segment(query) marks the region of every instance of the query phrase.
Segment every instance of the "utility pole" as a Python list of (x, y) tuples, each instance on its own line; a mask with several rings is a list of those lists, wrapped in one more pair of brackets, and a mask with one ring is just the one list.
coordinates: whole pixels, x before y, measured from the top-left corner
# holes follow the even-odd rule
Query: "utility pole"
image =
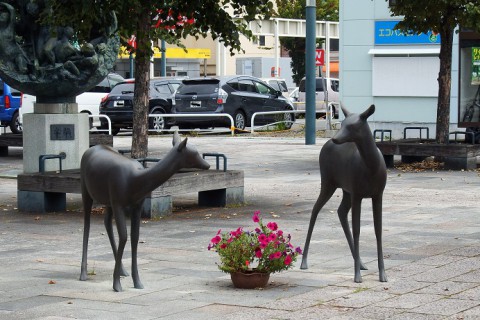
[(316, 86), (315, 88), (316, 74), (315, 58), (316, 50), (316, 4), (315, 0), (306, 0), (306, 59), (305, 63), (306, 69), (306, 73), (305, 90), (306, 94), (305, 107), (306, 111), (305, 116), (305, 145), (314, 145), (316, 137), (316, 109), (315, 96)]

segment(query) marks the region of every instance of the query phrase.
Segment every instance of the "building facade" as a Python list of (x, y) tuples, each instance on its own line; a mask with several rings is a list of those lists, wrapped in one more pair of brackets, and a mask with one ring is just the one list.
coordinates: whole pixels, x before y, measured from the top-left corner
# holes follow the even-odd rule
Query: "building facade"
[[(372, 129), (392, 129), (394, 138), (403, 138), (403, 127), (408, 126), (425, 126), (430, 128), (430, 132), (435, 132), (436, 112), (437, 107), (440, 37), (432, 33), (406, 36), (393, 28), (403, 17), (390, 17), (389, 2), (384, 0), (340, 0), (340, 72), (341, 84), (340, 91), (341, 99), (346, 106), (353, 111), (361, 111), (371, 104), (376, 104), (376, 112), (371, 118)], [(450, 113), (451, 131), (475, 124), (462, 121), (466, 110), (473, 100), (478, 88), (478, 67), (475, 67), (475, 57), (471, 54), (476, 46), (480, 46), (478, 34), (467, 32), (455, 33), (452, 64), (451, 105)], [(474, 115), (474, 122), (478, 121), (478, 109)]]

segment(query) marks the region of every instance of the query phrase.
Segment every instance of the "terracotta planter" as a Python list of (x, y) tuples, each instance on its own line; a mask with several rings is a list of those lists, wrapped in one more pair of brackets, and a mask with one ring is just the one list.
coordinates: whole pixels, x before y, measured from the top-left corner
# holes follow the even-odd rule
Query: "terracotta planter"
[(233, 284), (236, 288), (247, 289), (261, 288), (265, 287), (268, 283), (270, 275), (269, 273), (263, 273), (252, 271), (246, 272), (235, 272), (230, 274)]

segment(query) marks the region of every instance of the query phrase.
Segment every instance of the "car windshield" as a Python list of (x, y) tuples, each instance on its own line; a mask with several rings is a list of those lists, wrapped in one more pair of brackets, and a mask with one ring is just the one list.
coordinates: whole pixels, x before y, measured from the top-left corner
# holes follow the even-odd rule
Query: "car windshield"
[(187, 95), (211, 94), (218, 92), (219, 84), (218, 86), (219, 82), (216, 78), (211, 80), (193, 81), (183, 81), (183, 84), (178, 87), (177, 92), (178, 94)]

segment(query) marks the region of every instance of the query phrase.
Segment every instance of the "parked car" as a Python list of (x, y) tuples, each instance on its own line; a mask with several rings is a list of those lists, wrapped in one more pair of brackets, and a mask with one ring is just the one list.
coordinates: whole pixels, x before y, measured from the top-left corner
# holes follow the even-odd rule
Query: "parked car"
[[(338, 118), (339, 112), (339, 80), (332, 78), (325, 78), (317, 77), (315, 81), (316, 85), (316, 112), (317, 116), (326, 115), (325, 97), (324, 82), (325, 79), (328, 95), (328, 102), (331, 102), (334, 106), (332, 111), (335, 118)], [(298, 96), (298, 102), (297, 106), (298, 110), (305, 110), (305, 78), (303, 78), (300, 83), (299, 87)]]
[(289, 91), (285, 80), (284, 79), (276, 78), (264, 78), (260, 79), (262, 80), (268, 84), (273, 88), (278, 91), (282, 92), (282, 94), (286, 99), (290, 99), (289, 95)]
[(22, 133), (22, 125), (20, 119), (20, 108), (22, 105), (22, 93), (6, 84), (3, 80), (0, 79), (0, 124), (4, 127), (9, 126), (12, 133)]
[[(121, 128), (129, 129), (133, 127), (133, 100), (135, 84), (133, 78), (125, 81), (118, 83), (106, 97), (100, 102), (100, 114), (106, 115), (110, 118), (112, 127), (112, 134), (117, 135)], [(149, 95), (149, 114), (163, 114), (171, 112), (172, 98), (174, 92), (181, 84), (181, 78), (161, 77), (163, 78), (154, 78), (150, 80)], [(168, 118), (160, 117), (149, 117), (149, 129), (162, 130), (169, 127)], [(108, 128), (107, 119), (101, 118), (101, 128), (104, 129)]]
[[(79, 113), (86, 113), (93, 116), (99, 115), (99, 105), (101, 101), (111, 90), (116, 84), (125, 80), (121, 75), (114, 73), (109, 73), (101, 82), (89, 90), (81, 94), (76, 97), (76, 102), (78, 106)], [(23, 105), (21, 109), (21, 115), (33, 112), (33, 106), (36, 101), (36, 96), (25, 94), (23, 96)], [(90, 127), (100, 127), (101, 123), (98, 118), (90, 119)]]
[[(177, 89), (173, 102), (172, 113), (185, 113), (201, 114), (228, 113), (234, 118), (234, 128), (243, 130), (251, 121), (254, 112), (271, 111), (294, 110), (292, 103), (284, 97), (281, 92), (276, 90), (258, 78), (240, 75), (234, 76), (211, 77), (183, 80), (181, 86)], [(187, 126), (207, 127), (224, 126), (230, 127), (230, 120), (225, 117), (179, 117), (174, 120), (180, 127)], [(261, 115), (255, 117), (255, 124), (266, 124), (275, 122), (279, 120), (285, 120), (287, 128), (291, 127), (296, 118), (293, 112), (283, 114)]]
[(289, 93), (289, 97), (292, 102), (298, 102), (299, 88), (300, 87), (296, 87)]

